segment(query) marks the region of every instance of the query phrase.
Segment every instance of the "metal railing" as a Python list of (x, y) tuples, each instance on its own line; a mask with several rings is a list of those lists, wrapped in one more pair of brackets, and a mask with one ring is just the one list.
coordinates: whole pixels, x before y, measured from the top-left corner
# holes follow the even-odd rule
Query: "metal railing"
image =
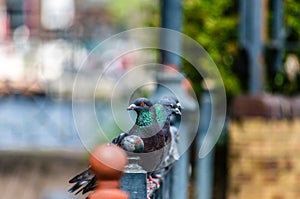
[[(142, 167), (137, 164), (139, 157), (128, 157), (130, 163), (125, 167), (124, 174), (121, 180), (121, 189), (129, 193), (131, 199), (145, 199), (143, 198), (152, 199), (173, 199), (179, 195), (184, 199), (189, 198), (189, 194), (187, 192), (183, 192), (184, 189), (188, 190), (189, 186), (190, 186), (189, 179), (190, 178), (189, 171), (185, 166), (190, 164), (186, 158), (181, 158), (173, 163), (172, 165), (166, 168), (163, 168), (157, 171), (147, 173)], [(177, 180), (181, 175), (185, 176), (187, 180), (187, 183), (183, 184), (181, 183), (186, 181)], [(155, 182), (149, 180), (148, 175), (152, 175)], [(156, 182), (158, 182), (158, 187)]]
[(173, 178), (174, 172), (173, 167), (167, 168), (169, 169), (164, 169), (160, 171), (158, 177), (153, 178), (157, 183), (147, 180), (147, 172), (141, 168), (138, 164), (134, 163), (130, 163), (130, 164), (126, 166), (125, 172), (123, 177), (121, 180), (121, 189), (128, 192), (130, 195), (130, 199), (150, 198), (153, 199), (167, 199), (172, 198), (172, 188), (174, 183)]

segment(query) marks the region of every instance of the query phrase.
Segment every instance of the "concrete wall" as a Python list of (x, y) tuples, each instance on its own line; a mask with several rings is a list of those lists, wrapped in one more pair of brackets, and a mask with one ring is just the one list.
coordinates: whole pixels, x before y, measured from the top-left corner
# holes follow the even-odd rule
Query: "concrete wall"
[[(87, 162), (85, 155), (77, 155), (70, 153), (51, 154), (43, 153), (35, 154), (5, 153), (1, 152), (0, 155), (0, 186), (1, 194), (0, 198), (11, 199), (66, 199), (77, 198), (66, 191), (71, 187), (70, 186), (67, 181), (76, 174), (86, 168)], [(80, 198), (84, 198), (83, 196), (79, 196)]]

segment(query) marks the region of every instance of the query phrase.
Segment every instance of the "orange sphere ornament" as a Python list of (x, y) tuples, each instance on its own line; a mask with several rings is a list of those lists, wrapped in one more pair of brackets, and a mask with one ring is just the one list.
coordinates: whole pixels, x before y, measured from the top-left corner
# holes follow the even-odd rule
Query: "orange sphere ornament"
[(91, 168), (95, 175), (97, 179), (97, 187), (95, 191), (88, 196), (88, 199), (127, 199), (129, 198), (128, 194), (120, 189), (120, 178), (122, 177), (124, 168), (127, 163), (127, 156), (124, 150), (117, 146), (112, 144), (105, 144), (99, 146), (95, 148), (90, 157), (89, 161)]

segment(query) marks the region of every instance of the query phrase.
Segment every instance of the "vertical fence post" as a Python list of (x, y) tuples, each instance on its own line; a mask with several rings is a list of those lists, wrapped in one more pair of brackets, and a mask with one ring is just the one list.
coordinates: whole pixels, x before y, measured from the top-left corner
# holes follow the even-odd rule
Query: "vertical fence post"
[(241, 18), (239, 30), (239, 37), (240, 35), (239, 41), (243, 48), (248, 52), (249, 58), (249, 75), (250, 73), (249, 82), (249, 87), (250, 93), (255, 94), (260, 93), (263, 89), (264, 82), (265, 76), (264, 78), (263, 51), (263, 42), (265, 30), (263, 16), (263, 8), (265, 0), (240, 0), (240, 16)]
[(123, 174), (124, 168), (127, 162), (127, 157), (125, 152), (120, 148), (114, 145), (110, 144), (104, 144), (96, 148), (92, 153), (89, 160), (91, 168), (95, 175), (97, 180), (97, 186), (95, 191), (88, 196), (88, 199), (130, 199), (127, 193), (119, 189), (120, 182), (119, 181)]
[[(188, 119), (189, 115), (191, 118), (197, 105), (194, 99), (190, 97), (182, 87), (182, 76), (172, 74), (162, 71), (157, 76), (157, 80), (158, 84), (155, 92), (151, 98), (156, 99), (164, 95), (173, 95), (175, 94), (184, 108), (183, 113), (186, 117), (186, 121), (181, 121), (180, 128), (180, 140), (182, 141), (179, 146), (179, 151), (183, 151), (185, 146), (187, 146), (188, 138), (190, 135), (188, 122), (192, 122), (193, 118)], [(188, 176), (189, 158), (189, 149), (183, 153), (178, 161), (176, 161), (168, 179), (163, 186), (168, 186), (170, 198), (175, 199), (186, 199), (188, 196), (189, 174)], [(181, 59), (180, 54), (182, 46), (182, 43), (180, 34), (170, 34), (170, 31), (162, 31), (161, 42), (162, 49), (171, 49), (179, 55), (161, 50), (161, 60), (162, 64), (170, 66), (175, 69), (179, 69), (181, 65)], [(161, 24), (162, 28), (165, 28), (180, 32), (182, 28), (182, 0), (161, 0)]]
[(188, 174), (189, 160), (189, 151), (186, 151), (175, 164), (173, 170), (174, 168), (174, 173), (172, 183), (172, 192), (171, 197), (173, 199), (184, 199), (188, 198), (188, 192), (189, 178)]
[[(182, 24), (182, 5), (181, 0), (162, 0), (161, 3), (161, 24), (162, 28), (165, 28), (180, 32), (181, 32)], [(168, 34), (168, 32), (162, 32), (161, 39), (161, 44), (162, 48), (172, 49), (175, 52), (180, 52), (181, 50), (181, 37), (174, 34), (172, 35)], [(161, 61), (163, 64), (172, 65), (177, 66), (175, 67), (180, 67), (181, 63), (181, 57), (172, 53), (165, 51), (161, 51)]]
[(284, 20), (283, 13), (284, 8), (284, 4), (283, 0), (273, 0), (273, 13), (274, 17), (272, 25), (273, 25), (272, 35), (273, 37), (275, 47), (278, 51), (276, 55), (275, 53), (274, 59), (275, 59), (274, 63), (274, 67), (275, 71), (279, 71), (281, 69), (282, 63), (283, 54), (284, 36), (284, 24), (283, 26)]
[(130, 195), (130, 199), (142, 199), (147, 198), (147, 183), (146, 185), (147, 179), (147, 172), (144, 170), (137, 163), (139, 159), (138, 157), (129, 157), (129, 163), (125, 168), (124, 175), (122, 179), (121, 180), (121, 189), (128, 192)]
[[(195, 185), (196, 191), (196, 199), (212, 199), (213, 185), (214, 162), (214, 148), (212, 151), (208, 153), (205, 157), (201, 159), (199, 158), (196, 159), (196, 187)], [(208, 90), (204, 90), (202, 95), (200, 109), (201, 107), (201, 114), (200, 118), (201, 118), (197, 137), (196, 142), (196, 151), (200, 151), (201, 145), (203, 144), (203, 140), (208, 130), (209, 124), (210, 124), (212, 103), (211, 102), (211, 98), (209, 93)]]

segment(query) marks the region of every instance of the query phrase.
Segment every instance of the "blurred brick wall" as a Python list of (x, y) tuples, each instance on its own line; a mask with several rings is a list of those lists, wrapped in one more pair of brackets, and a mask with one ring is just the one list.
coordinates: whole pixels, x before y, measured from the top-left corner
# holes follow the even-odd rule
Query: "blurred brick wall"
[[(300, 122), (299, 116), (292, 117), (296, 109), (292, 107), (289, 99), (285, 99), (274, 97), (267, 97), (263, 96), (262, 98), (256, 98), (255, 101), (251, 99), (240, 99), (233, 107), (239, 110), (238, 118), (233, 117), (229, 125), (229, 144), (228, 167), (229, 171), (228, 178), (227, 199), (295, 199), (300, 198)], [(277, 103), (271, 103), (277, 101)]]
[(293, 199), (300, 198), (300, 137), (300, 119), (290, 121), (286, 120), (280, 121), (268, 121), (260, 119), (248, 119), (241, 122), (232, 122), (230, 126), (229, 173), (229, 178), (228, 199), (252, 199), (256, 198), (267, 199)]

